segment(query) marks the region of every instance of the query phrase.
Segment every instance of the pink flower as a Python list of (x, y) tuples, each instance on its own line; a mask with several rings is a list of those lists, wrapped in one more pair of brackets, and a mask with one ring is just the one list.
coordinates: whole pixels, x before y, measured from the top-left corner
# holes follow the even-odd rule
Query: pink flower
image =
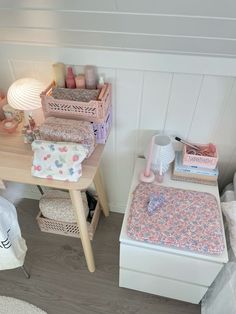
[(34, 168), (35, 171), (41, 171), (41, 166), (39, 165), (35, 165)]
[(79, 156), (77, 155), (73, 155), (72, 159), (74, 162), (79, 160)]

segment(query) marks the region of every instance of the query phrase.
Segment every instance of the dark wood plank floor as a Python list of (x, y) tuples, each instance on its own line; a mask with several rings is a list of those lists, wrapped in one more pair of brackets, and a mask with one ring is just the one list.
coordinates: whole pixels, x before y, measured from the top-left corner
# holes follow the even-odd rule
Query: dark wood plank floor
[(151, 314), (155, 313), (162, 314), (200, 314), (200, 306), (173, 300), (118, 287), (119, 261), (119, 235), (123, 217), (121, 214), (111, 213), (110, 217), (106, 219), (102, 216), (100, 220), (93, 244), (96, 266), (96, 273), (90, 274), (87, 270), (80, 240), (73, 238), (39, 232), (35, 217), (38, 212), (38, 202), (31, 200), (23, 200), (17, 207), (23, 235), (27, 242), (28, 250), (25, 264), (31, 274), (31, 278), (27, 280), (20, 269), (0, 271), (0, 295), (10, 296), (27, 301), (41, 308), (51, 314), (90, 314), (94, 313), (109, 314)]

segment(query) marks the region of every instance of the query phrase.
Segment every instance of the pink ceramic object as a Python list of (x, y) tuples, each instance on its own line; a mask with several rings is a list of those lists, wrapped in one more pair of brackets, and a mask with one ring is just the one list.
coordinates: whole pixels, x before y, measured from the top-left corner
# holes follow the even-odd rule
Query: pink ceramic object
[(3, 129), (8, 133), (14, 133), (16, 130), (18, 126), (18, 121), (14, 120), (5, 120), (1, 123), (3, 123)]
[(69, 88), (73, 89), (77, 87), (76, 86), (75, 77), (74, 76), (72, 67), (68, 67), (67, 70), (66, 83), (66, 87)]

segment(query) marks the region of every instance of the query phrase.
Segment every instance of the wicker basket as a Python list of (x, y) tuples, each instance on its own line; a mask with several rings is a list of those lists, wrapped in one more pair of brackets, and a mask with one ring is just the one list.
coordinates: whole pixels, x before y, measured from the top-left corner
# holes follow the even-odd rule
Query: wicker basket
[[(42, 232), (46, 232), (51, 233), (80, 238), (80, 234), (78, 226), (76, 223), (70, 223), (58, 221), (50, 219), (44, 217), (40, 211), (36, 219), (38, 223), (39, 227)], [(91, 223), (87, 222), (88, 226), (88, 229), (90, 240), (92, 240), (99, 220), (101, 210), (99, 205), (99, 201), (97, 203)]]
[(103, 96), (102, 95), (101, 100), (92, 100), (88, 102), (83, 102), (67, 100), (57, 99), (54, 98), (50, 95), (52, 90), (55, 85), (53, 81), (46, 90), (41, 93), (41, 98), (42, 106), (44, 113), (45, 117), (51, 116), (71, 119), (84, 120), (92, 122), (100, 123), (104, 122), (108, 114), (108, 110), (111, 104), (111, 84), (106, 83), (106, 89)]

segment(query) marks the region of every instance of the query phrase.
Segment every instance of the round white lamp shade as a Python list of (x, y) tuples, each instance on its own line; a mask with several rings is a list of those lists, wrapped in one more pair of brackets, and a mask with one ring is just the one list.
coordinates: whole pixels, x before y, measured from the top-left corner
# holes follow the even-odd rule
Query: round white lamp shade
[(10, 87), (7, 94), (7, 98), (9, 105), (15, 109), (24, 111), (26, 116), (33, 113), (34, 118), (38, 118), (37, 120), (42, 119), (43, 115), (42, 110), (36, 110), (41, 108), (41, 100), (40, 96), (41, 92), (45, 90), (46, 86), (45, 84), (35, 79), (31, 78), (23, 78), (14, 82)]
[(155, 171), (160, 171), (160, 169), (162, 173), (164, 173), (168, 170), (169, 164), (173, 161), (175, 157), (175, 153), (171, 141), (170, 137), (160, 134), (161, 135), (156, 135), (154, 138), (153, 148), (152, 157), (152, 169)]

